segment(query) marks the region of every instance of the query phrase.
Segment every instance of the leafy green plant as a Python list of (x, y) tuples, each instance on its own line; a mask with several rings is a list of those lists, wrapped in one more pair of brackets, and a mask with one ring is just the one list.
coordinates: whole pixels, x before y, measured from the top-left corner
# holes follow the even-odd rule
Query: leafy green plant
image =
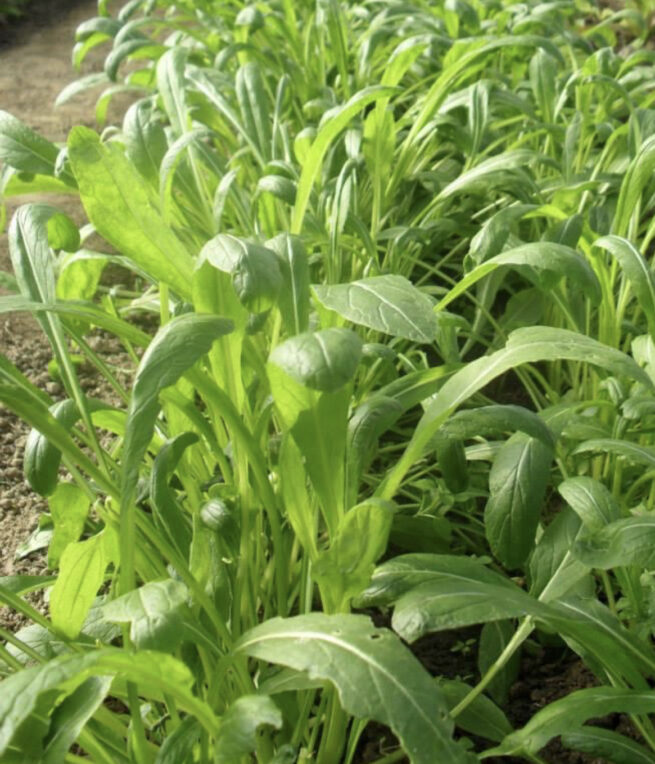
[[(108, 49), (103, 70), (73, 82), (58, 100), (100, 86), (95, 118), (102, 124), (114, 93), (135, 95), (122, 123), (101, 133), (76, 126), (62, 148), (45, 140), (9, 114), (0, 114), (1, 189), (5, 198), (33, 191), (78, 194), (90, 222), (81, 230), (49, 204), (25, 204), (8, 227), (13, 274), (3, 274), (0, 310), (34, 312), (50, 343), (65, 398), (54, 402), (0, 355), (0, 401), (34, 427), (25, 452), (25, 474), (35, 491), (47, 497), (54, 528), (47, 561), (56, 575), (1, 579), (0, 600), (33, 622), (15, 634), (2, 630), (3, 693), (0, 703), (0, 754), (9, 761), (78, 761), (73, 743), (98, 762), (356, 762), (359, 738), (370, 719), (389, 726), (401, 747), (379, 761), (463, 762), (510, 754), (541, 762), (539, 750), (555, 735), (575, 750), (653, 760), (652, 553), (655, 292), (651, 264), (653, 182), (652, 54), (643, 46), (648, 24), (639, 12), (593, 15), (583, 4), (466, 2), (418, 3), (310, 3), (129, 2), (113, 18), (102, 0), (98, 16), (79, 26), (73, 58), (77, 67), (96, 46)], [(503, 711), (521, 647), (535, 630), (581, 656), (600, 683), (550, 704), (515, 731)], [(406, 645), (429, 633), (479, 624), (479, 683), (432, 679)], [(117, 338), (134, 368), (127, 390), (87, 338), (99, 329)], [(616, 710), (630, 715), (641, 741), (593, 731), (584, 722)], [(78, 379), (80, 357), (105, 378), (115, 393), (113, 400), (89, 399)], [(110, 262), (136, 288), (106, 289), (102, 276)], [(23, 595), (46, 588), (49, 612), (38, 612)], [(390, 628), (376, 627), (361, 607), (391, 612)], [(490, 741), (486, 751), (466, 734)], [(633, 47), (616, 52), (627, 34)]]

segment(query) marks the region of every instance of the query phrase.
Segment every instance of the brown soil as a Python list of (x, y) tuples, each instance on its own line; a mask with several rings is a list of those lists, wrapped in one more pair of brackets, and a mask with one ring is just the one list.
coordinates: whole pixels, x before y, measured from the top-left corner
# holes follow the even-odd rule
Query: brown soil
[[(0, 28), (0, 109), (8, 111), (51, 140), (63, 143), (71, 127), (77, 124), (95, 125), (93, 119), (96, 93), (90, 92), (55, 110), (54, 102), (60, 91), (77, 76), (71, 65), (71, 52), (76, 27), (83, 21), (96, 15), (96, 0), (45, 0), (31, 4), (28, 15), (19, 23)], [(31, 491), (22, 475), (22, 453), (28, 428), (0, 405), (0, 541), (2, 548), (0, 559), (0, 576), (21, 573), (43, 573), (46, 566), (43, 554), (36, 552), (21, 560), (16, 560), (16, 550), (37, 526), (40, 513), (47, 509), (47, 503)], [(48, 376), (47, 365), (52, 356), (48, 344), (35, 321), (24, 314), (0, 315), (0, 351), (37, 385), (56, 397), (61, 393), (59, 386)], [(6, 200), (8, 220), (21, 203), (46, 200), (64, 211), (80, 224), (85, 220), (78, 200), (73, 196), (52, 196), (45, 197), (32, 196)], [(6, 232), (0, 234), (0, 270), (11, 271)], [(0, 608), (0, 625), (15, 627), (21, 622), (16, 615)], [(89, 71), (103, 58), (100, 51), (93, 61), (85, 65), (82, 73)]]

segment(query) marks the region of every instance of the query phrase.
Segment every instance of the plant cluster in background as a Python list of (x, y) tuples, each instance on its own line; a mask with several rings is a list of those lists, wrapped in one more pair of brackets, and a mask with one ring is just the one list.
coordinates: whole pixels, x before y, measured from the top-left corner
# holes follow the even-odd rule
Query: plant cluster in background
[[(55, 402), (0, 355), (0, 401), (34, 427), (25, 452), (25, 477), (47, 499), (54, 529), (47, 556), (53, 575), (0, 578), (0, 601), (32, 621), (16, 633), (1, 631), (0, 756), (4, 762), (127, 764), (355, 763), (361, 735), (371, 719), (392, 729), (400, 746), (378, 763), (459, 764), (508, 755), (539, 763), (542, 746), (559, 734), (565, 746), (614, 762), (655, 762), (655, 653), (655, 278), (650, 265), (655, 245), (655, 53), (647, 46), (649, 8), (635, 4), (617, 11), (583, 2), (274, 0), (250, 5), (216, 0), (130, 0), (115, 15), (99, 0), (97, 17), (79, 26), (72, 60), (77, 67), (99, 46), (107, 52), (103, 70), (82, 77), (60, 94), (60, 103), (89, 88), (100, 88), (95, 117), (103, 126), (111, 99), (119, 93), (134, 97), (121, 126), (72, 129), (66, 146), (54, 145), (5, 112), (0, 113), (0, 187), (5, 198), (38, 191), (79, 195), (90, 223), (81, 229), (54, 206), (30, 203), (20, 207), (8, 226), (13, 274), (0, 274), (12, 294), (0, 298), (0, 311), (30, 311), (49, 341), (66, 397)], [(522, 646), (528, 639), (555, 640), (580, 657), (599, 682), (543, 707), (523, 728), (513, 730), (505, 714)], [(407, 646), (426, 634), (479, 624), (478, 675), (472, 684), (431, 677)], [(117, 338), (133, 365), (133, 384), (127, 390), (88, 339), (99, 329)], [(88, 398), (76, 374), (80, 355), (108, 382), (113, 400)], [(630, 715), (633, 738), (584, 723), (612, 712)], [(34, 609), (23, 595), (42, 588), (47, 594), (47, 615)], [(108, 265), (130, 288), (98, 289)], [(390, 615), (388, 629), (373, 625), (372, 611)]]

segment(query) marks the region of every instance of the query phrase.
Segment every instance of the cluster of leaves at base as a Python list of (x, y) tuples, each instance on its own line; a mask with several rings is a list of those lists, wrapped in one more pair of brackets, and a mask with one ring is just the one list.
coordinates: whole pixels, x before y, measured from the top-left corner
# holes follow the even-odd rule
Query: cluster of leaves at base
[[(538, 761), (539, 750), (555, 735), (571, 748), (619, 762), (654, 761), (653, 559), (655, 480), (655, 283), (652, 268), (655, 132), (651, 90), (655, 66), (644, 9), (598, 10), (588, 4), (451, 0), (438, 4), (276, 0), (266, 5), (200, 1), (131, 0), (112, 17), (106, 0), (98, 0), (99, 15), (79, 26), (73, 56), (76, 68), (100, 45), (107, 51), (103, 69), (75, 80), (58, 101), (98, 87), (96, 120), (104, 126), (115, 94), (134, 96), (121, 125), (98, 132), (76, 126), (64, 147), (53, 144), (7, 113), (0, 113), (0, 186), (4, 199), (38, 191), (79, 195), (90, 223), (81, 229), (52, 205), (27, 203), (14, 216), (8, 229), (13, 273), (0, 273), (0, 311), (32, 311), (49, 341), (65, 397), (55, 402), (0, 354), (0, 401), (34, 427), (25, 450), (25, 475), (50, 508), (38, 538), (47, 539), (50, 575), (0, 578), (0, 600), (33, 622), (15, 634), (1, 631), (0, 756), (9, 761), (75, 761), (74, 743), (97, 762), (356, 762), (359, 739), (369, 719), (389, 726), (413, 764), (474, 761), (507, 754)], [(521, 729), (513, 730), (505, 714), (522, 644), (530, 637), (578, 654), (600, 685), (573, 693), (541, 710)], [(429, 633), (480, 624), (478, 686), (431, 677), (405, 645)], [(88, 339), (102, 330), (122, 345), (132, 381), (128, 389)], [(586, 725), (587, 720), (618, 711), (630, 715), (641, 742)], [(89, 399), (77, 374), (81, 358), (114, 389), (112, 400)], [(392, 613), (388, 630), (351, 611), (365, 606)], [(46, 590), (48, 616), (32, 608), (25, 594)], [(386, 561), (390, 542), (403, 553)]]

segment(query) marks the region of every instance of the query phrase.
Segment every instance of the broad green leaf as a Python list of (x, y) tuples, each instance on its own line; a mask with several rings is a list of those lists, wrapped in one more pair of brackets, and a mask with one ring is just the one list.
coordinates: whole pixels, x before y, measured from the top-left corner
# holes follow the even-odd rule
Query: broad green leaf
[(103, 617), (113, 623), (130, 623), (130, 638), (137, 650), (160, 650), (164, 652), (173, 652), (183, 637), (183, 612), (188, 596), (186, 585), (172, 579), (161, 581), (151, 581), (136, 589), (104, 605), (102, 609)]
[(633, 690), (608, 686), (579, 690), (551, 703), (535, 714), (525, 727), (507, 736), (498, 747), (486, 751), (479, 757), (483, 760), (492, 756), (519, 754), (535, 754), (554, 737), (575, 730), (583, 725), (589, 719), (602, 717), (610, 713), (649, 714), (655, 710), (655, 692)]
[(241, 695), (228, 709), (221, 719), (216, 737), (214, 755), (216, 764), (233, 764), (256, 750), (259, 727), (268, 726), (279, 730), (282, 726), (282, 714), (270, 697), (263, 695)]
[(452, 739), (453, 722), (449, 719), (445, 700), (437, 685), (392, 632), (374, 627), (367, 617), (352, 615), (328, 615), (315, 613), (286, 619), (274, 618), (252, 629), (241, 637), (235, 645), (235, 651), (266, 661), (284, 665), (309, 674), (310, 679), (326, 680), (335, 685), (343, 709), (358, 718), (373, 719), (389, 726), (398, 737), (413, 764), (434, 764), (435, 757), (444, 764), (455, 764), (473, 761)]
[(578, 540), (573, 549), (573, 553), (578, 560), (592, 568), (607, 569), (631, 565), (647, 569), (655, 568), (655, 517), (646, 515), (619, 519)]
[(642, 745), (619, 733), (599, 727), (589, 725), (571, 732), (567, 732), (562, 735), (562, 745), (566, 748), (589, 755), (596, 759), (613, 764), (655, 764), (655, 756)]
[[(456, 726), (465, 731), (498, 742), (511, 733), (512, 728), (504, 713), (488, 698), (484, 695), (478, 695), (456, 718)], [(458, 705), (470, 692), (472, 688), (462, 681), (447, 679), (438, 679), (438, 685), (445, 697), (447, 705), (451, 709)]]
[(616, 236), (607, 236), (594, 241), (594, 246), (600, 247), (607, 250), (619, 263), (646, 317), (651, 335), (655, 335), (655, 282), (652, 271), (639, 251), (629, 240)]
[(52, 622), (55, 628), (71, 639), (77, 636), (99, 590), (104, 581), (106, 569), (110, 562), (116, 562), (115, 542), (108, 528), (100, 533), (84, 541), (68, 544), (61, 556), (59, 564), (59, 574), (51, 592), (50, 607)]
[(394, 558), (378, 567), (368, 588), (358, 600), (358, 604), (371, 605), (394, 604), (393, 629), (407, 641), (412, 642), (429, 632), (461, 627), (541, 612), (541, 605), (507, 578), (493, 571), (471, 558), (445, 555), (409, 554)]
[(64, 301), (75, 300), (92, 300), (96, 293), (99, 282), (109, 258), (98, 253), (83, 250), (60, 260), (59, 271), (56, 287), (56, 298)]
[(468, 488), (469, 480), (469, 475), (465, 448), (462, 440), (450, 437), (436, 438), (435, 449), (437, 463), (446, 487), (453, 493), (460, 493)]
[(114, 648), (104, 648), (83, 654), (69, 653), (50, 660), (46, 663), (27, 668), (5, 679), (2, 684), (3, 691), (0, 695), (0, 757), (5, 753), (15, 733), (36, 707), (42, 697), (49, 693), (52, 711), (56, 700), (72, 693), (87, 679), (97, 676), (114, 676), (128, 680), (142, 686), (145, 695), (154, 690), (167, 692), (177, 701), (180, 708), (196, 716), (208, 733), (213, 734), (217, 727), (217, 720), (207, 705), (192, 695), (193, 676), (184, 663), (166, 654), (144, 651), (133, 653)]
[(275, 348), (269, 358), (269, 365), (277, 367), (298, 383), (312, 390), (330, 393), (336, 392), (352, 379), (359, 363), (362, 350), (362, 341), (354, 332), (343, 328), (329, 328), (314, 332), (308, 332), (294, 336)]
[(549, 327), (525, 327), (511, 333), (504, 348), (490, 355), (476, 359), (454, 374), (445, 382), (428, 407), (415, 430), (411, 440), (404, 453), (379, 486), (375, 494), (385, 498), (392, 498), (407, 471), (422, 455), (425, 449), (440, 427), (457, 407), (471, 396), (507, 370), (525, 363), (550, 360), (574, 360), (596, 365), (618, 376), (626, 376), (644, 384), (650, 389), (654, 388), (650, 378), (629, 356), (578, 333)]
[(102, 703), (109, 692), (112, 680), (110, 676), (88, 678), (56, 708), (52, 716), (43, 754), (41, 764), (60, 764), (65, 758), (67, 753), (86, 724)]
[(58, 484), (54, 493), (49, 497), (48, 502), (54, 526), (54, 534), (48, 549), (48, 567), (52, 569), (58, 567), (60, 558), (69, 543), (77, 542), (82, 534), (91, 503), (87, 493), (75, 484), (67, 482), (63, 482)]
[(562, 497), (580, 518), (586, 528), (592, 531), (598, 530), (621, 517), (621, 510), (615, 499), (608, 489), (600, 482), (590, 477), (584, 476), (576, 476), (563, 481), (558, 487), (558, 491)]
[(511, 266), (524, 271), (526, 275), (539, 286), (547, 290), (559, 279), (565, 276), (569, 279), (571, 284), (582, 290), (594, 304), (599, 304), (601, 297), (600, 285), (593, 270), (587, 261), (571, 248), (553, 242), (536, 242), (522, 245), (491, 258), (480, 264), (462, 278), (437, 305), (438, 310), (442, 310), (455, 299), (467, 291), (474, 284), (501, 266)]
[(282, 280), (282, 284), (278, 300), (279, 307), (286, 330), (289, 335), (299, 334), (308, 330), (309, 318), (310, 290), (309, 285), (309, 263), (307, 254), (300, 238), (283, 233), (266, 242), (266, 247), (276, 254)]
[(438, 437), (442, 436), (457, 438), (463, 440), (475, 437), (486, 437), (506, 432), (520, 431), (534, 439), (540, 440), (544, 445), (552, 448), (554, 444), (554, 436), (545, 422), (535, 413), (518, 405), (491, 405), (464, 410), (456, 413), (442, 426)]
[(589, 568), (570, 553), (582, 526), (579, 518), (570, 508), (564, 507), (547, 527), (530, 557), (528, 568), (530, 584), (530, 594), (546, 602), (560, 598), (578, 584), (589, 572)]
[(434, 342), (437, 326), (432, 303), (429, 297), (415, 287), (404, 277), (396, 275), (385, 275), (358, 280), (349, 284), (331, 285), (314, 285), (312, 288), (319, 301), (326, 307), (354, 323), (359, 324), (395, 337), (400, 337), (423, 343)]
[(271, 250), (258, 244), (248, 242), (228, 234), (220, 234), (204, 245), (199, 258), (204, 259), (216, 268), (231, 275), (234, 289), (243, 305), (252, 313), (260, 313), (270, 308), (275, 302), (282, 286), (282, 278), (277, 258)]
[(336, 536), (330, 540), (330, 547), (320, 555), (313, 568), (313, 573), (319, 584), (324, 601), (324, 607), (327, 612), (343, 611), (353, 597), (361, 593), (369, 583), (376, 562), (386, 550), (394, 512), (394, 504), (375, 499), (371, 499), (348, 510), (339, 525)]
[(639, 203), (641, 196), (655, 169), (655, 138), (652, 136), (643, 142), (637, 155), (633, 159), (623, 177), (612, 225), (612, 233), (619, 237), (625, 237), (631, 234), (631, 221), (636, 209), (639, 209)]
[(302, 171), (298, 185), (296, 202), (294, 207), (291, 226), (291, 233), (296, 234), (300, 233), (312, 188), (320, 172), (324, 158), (331, 144), (357, 114), (372, 102), (390, 96), (394, 91), (393, 87), (373, 86), (362, 90), (354, 95), (344, 104), (327, 113), (322, 120), (315, 138), (312, 143), (302, 164)]
[(52, 143), (41, 136), (15, 117), (8, 113), (0, 110), (0, 161), (23, 172), (53, 176), (59, 149)]
[(517, 432), (506, 442), (495, 456), (489, 475), (489, 498), (484, 511), (485, 534), (495, 556), (509, 569), (517, 568), (523, 564), (533, 548), (542, 505), (550, 475), (550, 467), (553, 456), (552, 448), (538, 440)]
[(189, 253), (165, 222), (157, 207), (157, 201), (153, 192), (116, 144), (102, 145), (96, 133), (84, 127), (76, 127), (70, 133), (68, 147), (71, 164), (86, 212), (98, 232), (120, 252), (131, 259), (154, 279), (168, 284), (184, 298), (189, 298), (193, 264)]
[(140, 465), (150, 443), (160, 409), (159, 394), (162, 390), (175, 384), (201, 357), (207, 353), (216, 339), (232, 330), (233, 324), (227, 319), (210, 315), (184, 314), (173, 319), (159, 330), (141, 359), (134, 381), (128, 412), (122, 458), (121, 491), (121, 566), (123, 573), (123, 595), (132, 588), (134, 550), (134, 516), (133, 497), (137, 483)]

